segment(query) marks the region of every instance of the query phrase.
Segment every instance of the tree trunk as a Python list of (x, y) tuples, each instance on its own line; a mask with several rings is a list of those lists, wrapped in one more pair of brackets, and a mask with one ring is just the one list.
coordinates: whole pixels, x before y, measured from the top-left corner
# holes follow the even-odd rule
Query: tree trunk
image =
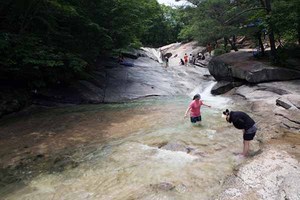
[[(274, 33), (273, 31), (272, 24), (269, 23), (270, 30), (269, 31), (269, 38), (270, 42), (271, 52), (272, 59), (274, 59), (274, 61), (277, 61), (277, 55), (275, 41)], [(271, 0), (265, 0), (266, 9), (267, 13), (267, 15), (270, 15), (271, 13)]]
[[(297, 30), (298, 34), (298, 45), (300, 45), (300, 24), (298, 24), (298, 32)], [(300, 21), (300, 16), (299, 19), (298, 21)]]
[(232, 44), (231, 45), (233, 50), (238, 51), (238, 49), (236, 45), (236, 36), (234, 35), (232, 35)]
[(260, 0), (262, 6), (265, 7), (266, 7), (264, 0)]
[(264, 56), (265, 55), (265, 51), (261, 36), (261, 32), (258, 32), (257, 35), (257, 39), (258, 37), (259, 44), (261, 51), (261, 55)]
[(215, 49), (219, 48), (218, 40), (215, 40)]
[(226, 35), (224, 38), (224, 49), (226, 53), (227, 51), (228, 39)]

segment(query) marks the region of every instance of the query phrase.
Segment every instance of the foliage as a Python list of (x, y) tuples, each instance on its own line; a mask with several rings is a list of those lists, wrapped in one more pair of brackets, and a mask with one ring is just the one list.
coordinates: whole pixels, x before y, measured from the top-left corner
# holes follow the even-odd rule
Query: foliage
[(300, 25), (299, 6), (299, 1), (297, 0), (277, 0), (272, 4), (273, 6), (272, 13), (272, 17), (270, 18), (270, 22), (273, 26), (273, 29), (278, 39), (282, 40), (286, 43), (293, 43), (297, 41), (298, 37), (298, 30)]
[[(269, 36), (272, 53), (276, 56), (275, 42), (277, 41), (282, 45), (293, 43), (300, 42), (300, 31), (299, 0), (217, 0), (188, 0), (195, 5), (189, 8), (185, 8), (186, 12), (191, 13), (191, 8), (194, 13), (190, 19), (190, 23), (186, 24), (180, 36), (192, 35), (192, 38), (198, 40), (201, 44), (212, 43), (219, 39), (223, 38), (227, 39), (232, 36), (241, 34), (253, 39), (257, 40), (264, 34)], [(228, 42), (233, 42), (231, 38)]]
[(6, 80), (17, 81), (31, 87), (43, 87), (54, 84), (71, 81), (84, 76), (89, 68), (94, 65), (97, 57), (111, 52), (115, 49), (119, 49), (128, 47), (133, 48), (137, 48), (143, 45), (159, 46), (176, 41), (179, 32), (181, 28), (180, 19), (177, 14), (177, 10), (164, 6), (159, 5), (156, 0), (103, 0), (99, 1), (87, 0), (82, 1), (77, 0), (0, 0), (0, 80)]
[(225, 48), (224, 46), (220, 47), (219, 47), (214, 50), (214, 56), (218, 56), (229, 52), (231, 50), (229, 48)]

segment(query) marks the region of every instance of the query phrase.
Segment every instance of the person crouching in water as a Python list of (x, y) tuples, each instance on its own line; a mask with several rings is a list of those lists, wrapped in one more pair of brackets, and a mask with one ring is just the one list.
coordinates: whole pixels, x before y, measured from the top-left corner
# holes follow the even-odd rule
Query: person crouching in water
[(241, 155), (245, 157), (248, 155), (249, 148), (250, 144), (250, 141), (253, 140), (254, 137), (256, 133), (257, 129), (255, 122), (250, 116), (243, 112), (239, 111), (231, 111), (231, 112), (227, 109), (223, 113), (224, 116), (225, 115), (227, 123), (233, 123), (234, 127), (238, 129), (242, 129), (243, 131), (243, 151)]
[(190, 112), (190, 119), (193, 124), (200, 124), (201, 120), (201, 112), (200, 110), (202, 105), (209, 107), (211, 107), (211, 106), (204, 104), (202, 100), (200, 100), (201, 98), (200, 94), (196, 94), (193, 98), (193, 100), (190, 104), (186, 112), (184, 117), (187, 117), (188, 112)]

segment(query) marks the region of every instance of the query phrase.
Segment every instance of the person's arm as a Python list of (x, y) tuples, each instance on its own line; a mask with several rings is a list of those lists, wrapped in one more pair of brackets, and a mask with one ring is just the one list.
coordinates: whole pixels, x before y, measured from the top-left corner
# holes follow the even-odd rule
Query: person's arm
[(210, 108), (211, 108), (211, 106), (203, 103), (203, 101), (201, 101), (202, 103), (201, 104)]
[(191, 108), (190, 106), (189, 106), (185, 113), (184, 117), (187, 117), (187, 115), (189, 112)]
[(211, 108), (211, 106), (203, 103), (202, 105), (206, 106), (210, 108)]

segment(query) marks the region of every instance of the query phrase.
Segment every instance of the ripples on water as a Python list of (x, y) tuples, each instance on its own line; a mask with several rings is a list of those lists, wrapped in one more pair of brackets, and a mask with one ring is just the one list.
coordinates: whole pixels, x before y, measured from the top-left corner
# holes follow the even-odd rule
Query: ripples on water
[[(123, 199), (210, 199), (219, 191), (222, 181), (231, 173), (233, 169), (240, 161), (231, 153), (242, 149), (242, 141), (241, 134), (226, 123), (221, 116), (221, 111), (229, 104), (229, 100), (221, 97), (215, 98), (202, 91), (202, 97), (212, 108), (202, 108), (202, 117), (203, 121), (201, 126), (192, 126), (188, 119), (183, 119), (184, 113), (191, 99), (185, 97), (154, 98), (135, 101), (130, 103), (105, 105), (81, 106), (65, 109), (55, 109), (47, 114), (58, 116), (62, 115), (65, 123), (78, 121), (70, 127), (62, 130), (64, 132), (78, 132), (84, 138), (86, 134), (93, 132), (104, 134), (104, 139), (99, 142), (95, 139), (97, 149), (83, 158), (83, 162), (76, 168), (53, 174), (41, 174), (26, 183), (24, 187), (7, 195), (5, 199), (41, 199), (45, 200), (49, 199)], [(44, 117), (33, 117), (31, 119), (37, 123)], [(173, 145), (174, 149), (163, 148), (166, 145)], [(166, 189), (164, 185), (170, 185)]]

